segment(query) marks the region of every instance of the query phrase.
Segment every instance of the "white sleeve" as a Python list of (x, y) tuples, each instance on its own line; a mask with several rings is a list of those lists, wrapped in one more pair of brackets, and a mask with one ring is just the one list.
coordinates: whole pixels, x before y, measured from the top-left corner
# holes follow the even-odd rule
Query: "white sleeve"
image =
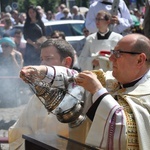
[(88, 41), (91, 40), (88, 38), (90, 38), (89, 36), (86, 40), (85, 44), (78, 59), (80, 67), (81, 67), (81, 70), (93, 70), (93, 67), (92, 62), (94, 58), (91, 57), (90, 48), (90, 44), (92, 43)]
[(75, 70), (60, 66), (53, 66), (49, 67), (51, 66), (46, 66), (47, 68), (47, 74), (45, 78), (44, 77), (44, 81), (49, 82), (49, 83), (56, 78), (60, 78), (60, 80), (65, 76), (66, 76), (70, 77), (75, 75), (79, 73)]
[(95, 10), (94, 11), (95, 8), (94, 7), (90, 7), (86, 17), (85, 25), (87, 29), (88, 29), (90, 33), (94, 33), (98, 31), (97, 26), (96, 28), (95, 18), (97, 14), (94, 14)]
[(119, 24), (115, 26), (113, 31), (119, 33), (121, 33), (125, 30), (129, 28), (130, 28), (133, 23), (132, 18), (131, 18), (129, 10), (126, 5), (124, 1), (121, 0), (120, 3), (120, 5), (119, 5), (121, 9), (120, 10), (121, 12), (119, 13), (121, 13), (119, 17), (118, 16)]
[(94, 94), (92, 99), (93, 103), (102, 95), (105, 93), (107, 93), (109, 92), (105, 89), (107, 88), (103, 88), (101, 89)]
[[(102, 98), (102, 99), (96, 110), (92, 124), (86, 140), (86, 143), (92, 145), (97, 146), (101, 148), (106, 148), (109, 142), (109, 137), (111, 136), (114, 141), (119, 139), (120, 138), (119, 135), (123, 135), (124, 141), (125, 139), (125, 135), (126, 123), (126, 118), (123, 110), (122, 109), (122, 108), (117, 102), (111, 95), (107, 95)], [(114, 132), (111, 132), (110, 129), (111, 128)], [(115, 121), (114, 119), (115, 117)]]

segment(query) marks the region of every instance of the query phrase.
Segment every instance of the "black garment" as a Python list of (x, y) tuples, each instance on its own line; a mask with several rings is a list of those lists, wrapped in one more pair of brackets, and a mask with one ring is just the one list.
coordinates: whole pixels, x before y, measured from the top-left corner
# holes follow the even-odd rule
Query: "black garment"
[[(34, 42), (37, 42), (35, 41), (43, 36), (45, 36), (45, 30), (44, 23), (41, 21), (39, 21), (35, 23), (31, 23), (27, 24), (27, 22), (24, 27), (23, 32), (25, 40), (30, 39)], [(28, 43), (27, 42), (26, 47), (25, 53), (24, 60), (25, 58), (24, 63), (26, 65), (39, 65), (40, 63), (40, 49), (37, 49)]]
[(134, 86), (138, 81), (142, 79), (142, 77), (132, 82), (125, 84), (120, 84), (120, 87), (123, 88), (128, 88)]
[(104, 35), (102, 36), (98, 31), (97, 34), (97, 39), (99, 40), (108, 39), (110, 35), (110, 34), (113, 32), (109, 31)]
[(86, 115), (88, 116), (91, 121), (93, 121), (95, 114), (96, 111), (98, 106), (103, 98), (110, 93), (106, 93), (102, 95), (101, 95), (90, 108), (87, 113)]

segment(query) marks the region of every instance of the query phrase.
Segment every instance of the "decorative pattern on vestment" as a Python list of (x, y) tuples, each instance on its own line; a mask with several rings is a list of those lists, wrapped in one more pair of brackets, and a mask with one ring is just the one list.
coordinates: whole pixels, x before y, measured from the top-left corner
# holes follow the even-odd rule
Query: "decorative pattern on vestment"
[(137, 131), (135, 119), (134, 115), (129, 105), (126, 101), (125, 99), (120, 96), (117, 96), (118, 100), (118, 102), (123, 108), (126, 116), (127, 122), (127, 150), (139, 150), (138, 136)]
[(97, 78), (101, 83), (103, 87), (106, 87), (105, 75), (103, 71), (99, 70), (93, 70), (91, 71), (97, 75)]

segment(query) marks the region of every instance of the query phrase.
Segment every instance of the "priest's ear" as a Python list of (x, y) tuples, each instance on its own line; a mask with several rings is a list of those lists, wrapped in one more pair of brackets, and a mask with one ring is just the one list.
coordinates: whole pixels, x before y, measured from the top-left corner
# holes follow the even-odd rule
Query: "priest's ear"
[(64, 58), (62, 62), (62, 65), (68, 68), (70, 68), (72, 64), (72, 60), (73, 61), (71, 57), (67, 56), (69, 57)]
[(138, 65), (141, 65), (145, 63), (146, 60), (147, 62), (147, 58), (145, 54), (146, 53), (142, 53), (138, 55), (138, 57), (137, 61)]

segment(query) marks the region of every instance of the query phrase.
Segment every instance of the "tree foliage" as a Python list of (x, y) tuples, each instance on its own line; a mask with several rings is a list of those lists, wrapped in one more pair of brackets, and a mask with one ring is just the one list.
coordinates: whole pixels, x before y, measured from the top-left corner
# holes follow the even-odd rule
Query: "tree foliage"
[[(1, 4), (1, 11), (5, 11), (5, 7), (8, 5), (10, 5), (11, 7), (12, 2), (17, 2), (19, 5), (18, 9), (20, 12), (24, 12), (26, 11), (28, 6), (32, 4), (37, 6), (38, 5), (42, 6), (43, 7), (45, 11), (50, 10), (53, 12), (56, 12), (56, 7), (62, 3), (66, 3), (66, 0), (0, 0)], [(87, 7), (88, 9), (89, 5), (89, 1), (91, 0), (75, 0), (74, 3), (75, 1), (75, 5), (79, 6), (82, 7), (80, 6)], [(144, 6), (144, 2), (147, 0), (137, 0), (137, 3), (136, 4), (138, 9), (140, 6)], [(128, 0), (124, 0), (127, 5), (128, 6), (129, 6), (131, 2)], [(73, 0), (69, 0), (71, 1)]]
[[(50, 10), (53, 12), (56, 12), (56, 7), (60, 5), (62, 3), (66, 3), (66, 0), (1, 0), (2, 7), (2, 11), (5, 11), (5, 7), (8, 5), (10, 5), (11, 7), (12, 2), (17, 2), (19, 6), (18, 8), (19, 12), (24, 12), (26, 11), (28, 6), (32, 4), (33, 5), (37, 5), (35, 6), (39, 5), (43, 7), (45, 11)], [(80, 6), (88, 7), (88, 1), (90, 0), (75, 0), (75, 5)]]

